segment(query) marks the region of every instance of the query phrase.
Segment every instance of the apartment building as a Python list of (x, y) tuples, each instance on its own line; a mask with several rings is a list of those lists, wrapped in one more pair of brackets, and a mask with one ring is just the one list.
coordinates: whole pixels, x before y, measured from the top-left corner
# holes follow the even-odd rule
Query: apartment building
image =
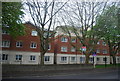
[[(24, 36), (20, 36), (16, 38), (15, 39), (10, 36), (7, 32), (3, 30), (2, 33), (2, 63), (9, 64), (40, 64), (40, 44), (39, 46), (40, 41), (38, 35), (38, 34), (35, 30), (34, 24), (33, 26), (32, 24), (28, 22), (29, 23), (26, 23), (24, 24), (26, 28), (26, 34)], [(48, 60), (52, 60), (53, 56), (53, 51), (54, 53), (53, 46), (52, 47), (53, 43), (52, 41), (49, 45), (48, 53), (45, 54), (45, 60), (46, 60), (45, 63), (45, 64), (49, 63), (47, 64), (53, 64), (53, 61), (47, 61), (46, 59), (48, 59), (47, 55), (48, 57), (48, 54), (50, 59)]]
[[(12, 38), (7, 32), (3, 30), (2, 33), (2, 52), (1, 56), (3, 56), (0, 58), (2, 63), (5, 64), (40, 64), (40, 44), (39, 44), (40, 42), (37, 31), (35, 31), (35, 29), (34, 25), (29, 22), (28, 22), (24, 24), (26, 28), (26, 34), (24, 36), (20, 36), (15, 39)], [(55, 31), (57, 32), (56, 35), (57, 39), (51, 42), (48, 47), (48, 50), (44, 57), (44, 63), (47, 64), (54, 64), (54, 56), (56, 53), (57, 64), (78, 64), (85, 63), (85, 55), (80, 51), (75, 49), (71, 44), (71, 43), (77, 47), (77, 48), (81, 50), (82, 45), (78, 39), (77, 39), (74, 34), (71, 39), (68, 35), (65, 34), (65, 35), (62, 34), (64, 33), (59, 30)], [(106, 61), (108, 65), (110, 62), (110, 58), (108, 49), (109, 49), (107, 44), (102, 40), (101, 40), (97, 43), (96, 48), (96, 52), (97, 54), (94, 59), (95, 60), (97, 64), (104, 64), (105, 62), (105, 58), (107, 58)], [(120, 63), (120, 54), (118, 53), (116, 57), (117, 64), (118, 63)], [(90, 55), (90, 59), (89, 62), (92, 63), (93, 63), (93, 55)], [(64, 36), (61, 36), (62, 35)]]

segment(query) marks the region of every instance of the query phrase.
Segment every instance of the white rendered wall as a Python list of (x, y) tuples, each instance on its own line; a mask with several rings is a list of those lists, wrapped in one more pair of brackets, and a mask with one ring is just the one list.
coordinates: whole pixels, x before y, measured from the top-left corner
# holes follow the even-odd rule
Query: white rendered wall
[[(8, 54), (8, 60), (1, 60), (3, 64), (40, 64), (40, 60), (41, 56), (40, 58), (40, 52), (31, 52), (17, 51), (12, 51), (4, 50), (3, 49), (2, 54)], [(81, 55), (69, 54), (57, 54), (57, 64), (82, 64), (83, 63), (84, 65), (85, 61), (85, 55)], [(96, 64), (105, 64), (105, 61), (103, 61), (103, 57), (104, 59), (106, 56), (107, 60), (106, 63), (109, 64), (110, 64), (110, 56), (100, 55), (98, 55), (94, 57), (94, 60), (96, 60)], [(49, 61), (44, 61), (44, 64), (54, 64), (54, 53), (46, 53), (45, 56), (50, 56), (50, 57)], [(22, 61), (16, 61), (16, 55), (22, 55)], [(116, 63), (120, 63), (120, 56), (116, 56)], [(37, 58), (33, 61), (31, 61), (30, 58), (31, 55), (33, 55)], [(61, 58), (62, 57), (66, 57), (67, 58), (66, 61), (62, 61)], [(80, 57), (83, 57), (84, 58), (84, 62), (83, 59), (81, 62)], [(75, 57), (75, 60), (72, 60), (71, 57)], [(91, 56), (90, 54), (90, 58), (93, 58), (92, 54)], [(93, 63), (93, 61), (89, 61), (89, 63)], [(99, 60), (96, 59), (99, 58)]]

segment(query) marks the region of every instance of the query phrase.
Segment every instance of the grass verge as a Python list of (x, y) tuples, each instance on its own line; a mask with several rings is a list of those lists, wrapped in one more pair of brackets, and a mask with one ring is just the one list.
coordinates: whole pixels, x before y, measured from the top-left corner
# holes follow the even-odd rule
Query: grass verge
[(100, 68), (113, 67), (120, 67), (120, 64), (112, 65), (114, 64), (105, 64), (107, 65), (103, 64), (105, 65), (96, 65), (96, 68)]

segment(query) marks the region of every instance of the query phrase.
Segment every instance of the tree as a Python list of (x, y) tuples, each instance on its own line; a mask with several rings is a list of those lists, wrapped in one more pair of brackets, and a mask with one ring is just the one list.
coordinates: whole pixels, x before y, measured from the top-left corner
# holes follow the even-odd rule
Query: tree
[(95, 20), (98, 14), (100, 14), (103, 10), (104, 12), (104, 8), (106, 7), (107, 2), (88, 2), (82, 1), (84, 2), (76, 2), (70, 5), (70, 7), (68, 4), (69, 9), (68, 10), (70, 11), (62, 10), (67, 14), (63, 16), (62, 19), (64, 23), (69, 23), (69, 24), (72, 28), (69, 32), (69, 28), (68, 27), (64, 27), (64, 29), (69, 35), (70, 37), (71, 33), (71, 30), (73, 34), (74, 33), (75, 35), (80, 41), (82, 45), (82, 46), (86, 46), (87, 50), (84, 52), (82, 53), (85, 55), (86, 59), (85, 63), (88, 64), (89, 62), (89, 57), (91, 53), (92, 55), (92, 52), (95, 52), (95, 46), (97, 42), (99, 39), (100, 38), (94, 35), (96, 34), (92, 32), (95, 24), (96, 20)]
[(21, 2), (2, 2), (2, 29), (8, 32), (8, 34), (9, 32), (11, 36), (16, 37), (20, 35), (22, 35), (26, 32), (24, 32), (24, 27), (22, 23), (22, 20), (21, 20), (23, 17), (24, 12), (22, 11), (23, 7)]
[[(32, 1), (28, 0), (26, 3), (27, 7), (28, 7), (29, 11), (30, 14), (36, 29), (36, 30), (38, 33), (40, 40), (40, 49), (41, 59), (40, 57), (41, 61), (41, 65), (44, 65), (44, 56), (45, 54), (48, 50), (48, 46), (50, 42), (54, 40), (55, 30), (52, 30), (52, 33), (51, 31), (52, 27), (54, 29), (54, 25), (52, 25), (54, 22), (55, 24), (55, 22), (54, 18), (57, 13), (62, 9), (67, 2), (63, 3), (61, 3), (59, 7), (56, 7), (56, 3), (58, 6), (59, 2), (55, 2), (55, 0), (53, 0), (50, 2), (49, 2), (46, 0), (42, 2), (31, 0)], [(50, 38), (51, 36), (51, 40)]]
[[(119, 37), (120, 33), (120, 27), (118, 21), (119, 23), (119, 14), (120, 16), (118, 5), (117, 7), (117, 3), (115, 3), (111, 5), (106, 8), (104, 12), (100, 15), (98, 16), (95, 28), (93, 29), (95, 30), (94, 33), (95, 31), (102, 40), (103, 38), (105, 42), (106, 40), (107, 45), (108, 43), (109, 48), (110, 58), (111, 56), (113, 60), (113, 64), (116, 64), (116, 55), (119, 51), (120, 47), (120, 35)], [(111, 61), (110, 63), (112, 63)]]

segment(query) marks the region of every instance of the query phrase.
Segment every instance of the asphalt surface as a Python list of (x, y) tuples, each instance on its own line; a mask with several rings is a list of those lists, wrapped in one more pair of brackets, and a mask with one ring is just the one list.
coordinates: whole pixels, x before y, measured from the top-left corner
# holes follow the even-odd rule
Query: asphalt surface
[(118, 79), (118, 72), (116, 71), (110, 71), (106, 72), (102, 72), (90, 73), (86, 73), (72, 74), (66, 74), (56, 75), (52, 75), (38, 76), (29, 76), (15, 77), (10, 77), (10, 79)]
[(31, 72), (22, 74), (19, 73), (18, 76), (16, 73), (16, 76), (13, 72), (13, 75), (8, 76), (4, 76), (3, 79), (119, 79), (119, 69), (117, 68), (104, 68), (102, 69), (83, 69), (85, 70), (81, 69), (83, 70), (77, 69), (73, 70), (69, 70), (55, 71), (47, 71), (41, 72), (29, 73)]

